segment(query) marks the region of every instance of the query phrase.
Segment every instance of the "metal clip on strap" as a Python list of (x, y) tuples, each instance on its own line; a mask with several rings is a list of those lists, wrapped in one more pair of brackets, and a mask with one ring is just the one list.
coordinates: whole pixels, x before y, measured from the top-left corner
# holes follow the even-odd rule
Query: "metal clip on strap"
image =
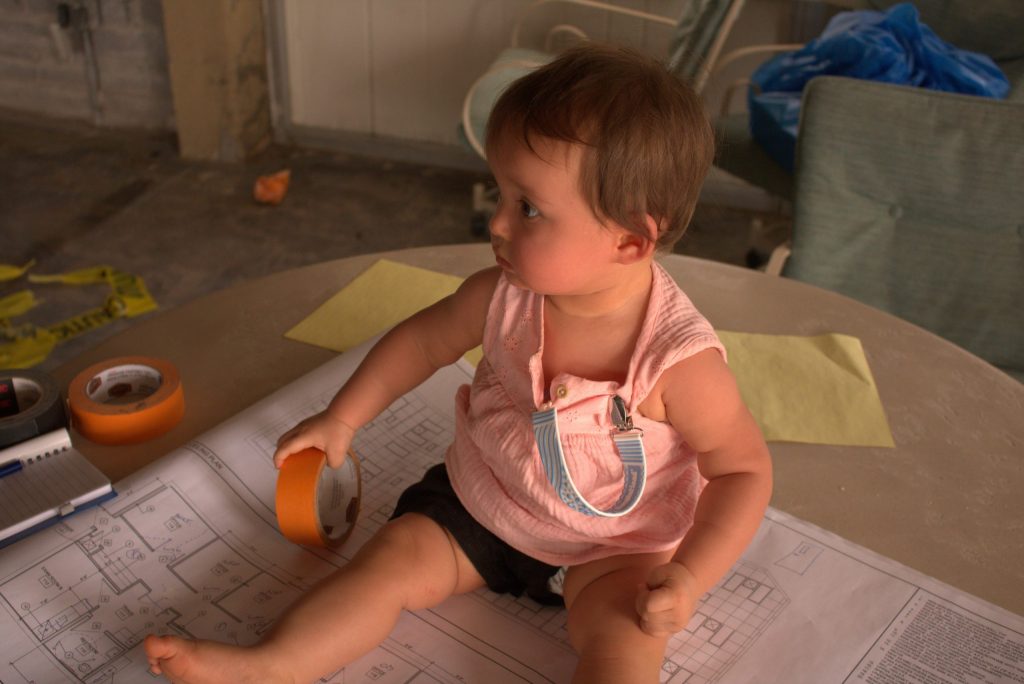
[(634, 428), (631, 417), (626, 413), (625, 404), (619, 396), (612, 396), (612, 419), (618, 431), (613, 437), (623, 468), (624, 481), (622, 492), (616, 502), (608, 510), (601, 510), (590, 504), (578, 490), (569, 473), (561, 443), (557, 422), (557, 410), (553, 407), (534, 412), (532, 416), (533, 429), (541, 459), (547, 477), (562, 501), (572, 509), (582, 514), (606, 517), (618, 517), (629, 513), (639, 501), (646, 483), (646, 459), (642, 441), (642, 431)]

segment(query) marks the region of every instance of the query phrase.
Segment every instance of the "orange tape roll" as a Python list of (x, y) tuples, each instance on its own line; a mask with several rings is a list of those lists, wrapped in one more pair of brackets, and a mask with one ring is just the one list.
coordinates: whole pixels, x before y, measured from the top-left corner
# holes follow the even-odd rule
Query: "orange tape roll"
[(96, 443), (114, 445), (142, 442), (163, 434), (180, 422), (185, 412), (184, 393), (177, 368), (168, 361), (145, 357), (119, 357), (95, 364), (75, 376), (68, 389), (68, 403), (72, 425), (81, 435)]
[(325, 454), (319, 449), (309, 448), (290, 455), (280, 469), (276, 489), (275, 505), (279, 527), (286, 538), (298, 544), (328, 547), (341, 545), (351, 534), (358, 516), (361, 496), (361, 480), (358, 459), (351, 450), (339, 468), (328, 468)]

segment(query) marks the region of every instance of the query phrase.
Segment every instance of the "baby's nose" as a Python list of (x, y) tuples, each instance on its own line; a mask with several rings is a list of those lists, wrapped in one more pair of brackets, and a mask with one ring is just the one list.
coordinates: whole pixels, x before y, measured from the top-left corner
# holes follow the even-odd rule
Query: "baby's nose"
[(492, 239), (495, 237), (506, 239), (508, 235), (508, 229), (509, 223), (502, 210), (500, 204), (498, 208), (491, 217), (489, 224), (489, 229)]

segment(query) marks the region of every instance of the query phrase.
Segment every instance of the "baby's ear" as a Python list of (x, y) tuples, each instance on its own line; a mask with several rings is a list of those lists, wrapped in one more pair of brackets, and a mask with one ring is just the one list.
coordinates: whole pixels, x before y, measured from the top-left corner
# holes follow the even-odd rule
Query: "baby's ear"
[(644, 223), (651, 238), (647, 238), (624, 228), (620, 228), (621, 232), (619, 237), (618, 250), (619, 263), (627, 264), (634, 263), (651, 257), (655, 250), (658, 231), (657, 223), (650, 215), (646, 215)]

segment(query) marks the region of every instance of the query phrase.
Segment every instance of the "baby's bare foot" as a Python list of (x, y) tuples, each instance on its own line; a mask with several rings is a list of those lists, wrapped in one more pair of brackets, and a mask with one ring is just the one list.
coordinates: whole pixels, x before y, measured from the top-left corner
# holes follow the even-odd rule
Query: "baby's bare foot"
[(271, 666), (252, 649), (208, 641), (191, 641), (172, 636), (159, 636), (151, 635), (146, 637), (144, 644), (151, 672), (163, 675), (174, 684), (195, 684), (233, 682), (291, 682), (290, 678), (282, 674), (279, 668)]

